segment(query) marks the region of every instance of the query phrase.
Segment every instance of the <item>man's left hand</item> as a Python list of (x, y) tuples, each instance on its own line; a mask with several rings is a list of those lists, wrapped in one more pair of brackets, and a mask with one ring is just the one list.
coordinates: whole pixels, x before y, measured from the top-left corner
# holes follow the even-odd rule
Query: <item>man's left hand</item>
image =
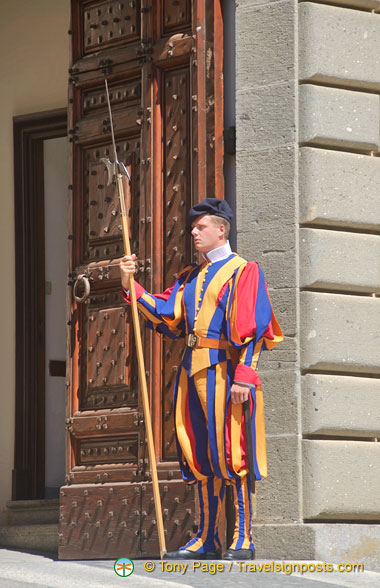
[(237, 404), (242, 403), (248, 399), (249, 395), (250, 387), (249, 385), (245, 385), (234, 383), (231, 388), (231, 399), (232, 403)]

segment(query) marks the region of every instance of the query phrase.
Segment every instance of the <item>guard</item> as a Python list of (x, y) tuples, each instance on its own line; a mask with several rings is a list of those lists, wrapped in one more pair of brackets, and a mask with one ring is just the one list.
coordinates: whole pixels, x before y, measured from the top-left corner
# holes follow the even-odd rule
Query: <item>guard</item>
[[(185, 338), (186, 348), (175, 382), (173, 394), (173, 409), (179, 463), (185, 484), (197, 484), (200, 509), (200, 523), (198, 533), (177, 551), (165, 554), (167, 559), (217, 559), (221, 557), (221, 544), (218, 533), (218, 521), (223, 502), (226, 484), (231, 486), (235, 513), (235, 526), (232, 544), (224, 555), (224, 559), (254, 559), (255, 549), (252, 537), (252, 504), (251, 499), (252, 479), (259, 480), (267, 474), (263, 395), (257, 368), (260, 355), (263, 350), (270, 350), (284, 338), (273, 312), (263, 272), (256, 262), (249, 262), (232, 252), (228, 240), (232, 211), (227, 202), (217, 198), (206, 198), (189, 210), (187, 228), (191, 232), (196, 250), (202, 254), (203, 262), (185, 267), (172, 286), (159, 295), (151, 295), (139, 283), (135, 283), (138, 307), (147, 320), (147, 326), (171, 338)], [(129, 275), (134, 274), (136, 255), (123, 257), (120, 265), (124, 299), (128, 302)], [(247, 443), (246, 425), (242, 403), (249, 400), (251, 443)], [(249, 463), (249, 444), (253, 463)]]

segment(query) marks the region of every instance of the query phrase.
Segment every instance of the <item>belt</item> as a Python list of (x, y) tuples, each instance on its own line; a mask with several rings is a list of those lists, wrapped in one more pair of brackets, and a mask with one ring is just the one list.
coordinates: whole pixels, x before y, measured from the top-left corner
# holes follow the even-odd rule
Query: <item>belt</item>
[(223, 349), (227, 350), (229, 347), (228, 341), (224, 340), (216, 339), (210, 339), (212, 338), (198, 336), (194, 334), (189, 334), (187, 337), (187, 341), (186, 343), (188, 347), (193, 348), (206, 348), (219, 349)]

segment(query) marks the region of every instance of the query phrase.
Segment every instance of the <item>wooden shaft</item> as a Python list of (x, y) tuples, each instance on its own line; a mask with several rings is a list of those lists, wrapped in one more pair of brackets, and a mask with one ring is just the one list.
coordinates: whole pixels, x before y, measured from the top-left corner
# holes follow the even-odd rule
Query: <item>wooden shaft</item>
[[(129, 288), (130, 292), (132, 316), (137, 353), (140, 387), (142, 396), (143, 408), (147, 438), (149, 459), (151, 471), (155, 507), (161, 560), (166, 552), (166, 547), (163, 520), (156, 461), (149, 403), (142, 343), (138, 313), (136, 294), (134, 278), (131, 274)], [(129, 256), (131, 255), (130, 241), (124, 196), (123, 181), (122, 175), (118, 174), (117, 179), (121, 210), (124, 246), (125, 254)]]

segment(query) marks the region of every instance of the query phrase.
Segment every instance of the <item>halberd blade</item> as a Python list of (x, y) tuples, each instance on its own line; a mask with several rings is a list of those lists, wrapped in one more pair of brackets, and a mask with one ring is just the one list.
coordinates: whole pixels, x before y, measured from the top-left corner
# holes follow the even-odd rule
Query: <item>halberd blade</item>
[(116, 166), (114, 162), (107, 158), (101, 158), (100, 161), (104, 163), (107, 169), (108, 175), (107, 186), (111, 185), (113, 181), (114, 177), (116, 177), (117, 173)]

